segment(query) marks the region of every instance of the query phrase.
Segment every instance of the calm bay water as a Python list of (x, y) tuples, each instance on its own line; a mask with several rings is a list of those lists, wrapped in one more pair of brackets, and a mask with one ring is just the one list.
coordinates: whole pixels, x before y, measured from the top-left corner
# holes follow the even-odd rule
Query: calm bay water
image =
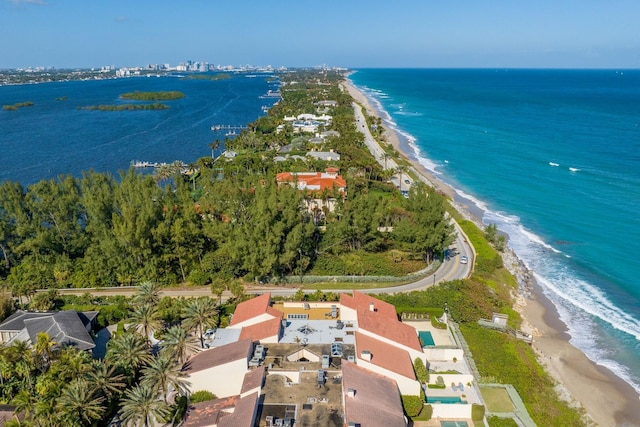
[[(144, 77), (91, 81), (79, 81), (0, 87), (0, 106), (32, 100), (35, 105), (14, 111), (0, 111), (0, 181), (10, 180), (28, 184), (66, 174), (80, 175), (83, 170), (93, 169), (97, 171), (116, 173), (129, 167), (131, 160), (166, 162), (181, 160), (188, 163), (212, 154), (208, 144), (217, 138), (223, 140), (225, 136), (224, 132), (213, 132), (210, 127), (215, 124), (245, 125), (263, 114), (262, 105), (271, 106), (276, 99), (260, 99), (262, 95), (275, 86), (262, 75), (254, 78), (237, 75), (230, 79), (214, 81), (185, 79), (177, 77)], [(136, 91), (163, 91), (176, 90), (185, 93), (184, 99), (163, 102), (171, 107), (167, 110), (147, 111), (79, 111), (77, 107), (96, 105), (114, 105), (128, 102), (119, 99), (119, 94)]]
[(349, 78), (373, 99), (387, 116), (387, 123), (406, 136), (416, 155), (425, 166), (484, 211), (483, 223), (494, 223), (509, 236), (509, 244), (532, 270), (545, 293), (556, 306), (571, 335), (571, 342), (596, 362), (609, 368), (640, 391), (640, 70), (386, 70), (364, 69)]

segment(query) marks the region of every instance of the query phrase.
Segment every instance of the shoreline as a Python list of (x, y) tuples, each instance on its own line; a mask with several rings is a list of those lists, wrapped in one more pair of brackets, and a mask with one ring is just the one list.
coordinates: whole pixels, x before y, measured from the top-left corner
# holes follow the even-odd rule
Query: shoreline
[[(557, 389), (560, 396), (574, 405), (582, 408), (597, 426), (640, 426), (640, 397), (633, 387), (617, 376), (612, 371), (593, 362), (580, 350), (570, 343), (566, 325), (562, 322), (554, 305), (544, 294), (542, 289), (535, 281), (533, 273), (526, 268), (513, 251), (507, 250), (505, 254), (505, 265), (518, 279), (520, 290), (524, 290), (528, 297), (518, 296), (515, 307), (523, 319), (523, 330), (534, 335), (533, 347), (539, 362), (550, 376), (558, 382)], [(429, 171), (418, 159), (408, 140), (401, 138), (396, 131), (385, 126), (385, 139), (398, 153), (412, 165), (413, 171), (425, 181), (451, 198), (454, 208), (467, 218), (481, 226), (482, 211)], [(384, 118), (380, 110), (374, 106), (369, 98), (353, 84), (347, 75), (343, 85), (357, 102), (364, 106), (369, 115)]]

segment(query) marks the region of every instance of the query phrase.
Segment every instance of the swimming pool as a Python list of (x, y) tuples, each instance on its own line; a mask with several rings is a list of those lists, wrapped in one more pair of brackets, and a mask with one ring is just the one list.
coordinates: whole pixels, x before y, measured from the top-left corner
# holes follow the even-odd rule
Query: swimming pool
[(427, 403), (432, 404), (454, 404), (465, 403), (460, 397), (456, 396), (426, 396), (425, 400), (426, 400)]
[(418, 331), (419, 338), (420, 338), (423, 344), (423, 346), (434, 346), (435, 344), (432, 335), (430, 331)]

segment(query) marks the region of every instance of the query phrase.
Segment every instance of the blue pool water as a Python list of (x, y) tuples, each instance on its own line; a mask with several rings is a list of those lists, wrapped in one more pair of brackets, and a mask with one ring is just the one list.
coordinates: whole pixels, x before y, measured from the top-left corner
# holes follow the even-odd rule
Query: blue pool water
[(435, 344), (431, 332), (427, 331), (419, 331), (418, 334), (423, 344), (423, 346), (434, 346)]
[(460, 397), (456, 396), (427, 396), (425, 399), (427, 403), (432, 404), (454, 404), (463, 403), (462, 399)]

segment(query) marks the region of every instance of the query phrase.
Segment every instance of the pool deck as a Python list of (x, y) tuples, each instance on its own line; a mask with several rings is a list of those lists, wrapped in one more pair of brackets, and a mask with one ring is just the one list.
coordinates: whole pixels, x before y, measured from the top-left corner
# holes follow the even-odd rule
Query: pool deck
[(448, 330), (444, 329), (437, 329), (432, 326), (430, 321), (422, 321), (416, 320), (406, 321), (406, 320), (402, 322), (413, 327), (418, 331), (429, 331), (434, 339), (435, 346), (454, 346), (456, 345), (451, 336)]

